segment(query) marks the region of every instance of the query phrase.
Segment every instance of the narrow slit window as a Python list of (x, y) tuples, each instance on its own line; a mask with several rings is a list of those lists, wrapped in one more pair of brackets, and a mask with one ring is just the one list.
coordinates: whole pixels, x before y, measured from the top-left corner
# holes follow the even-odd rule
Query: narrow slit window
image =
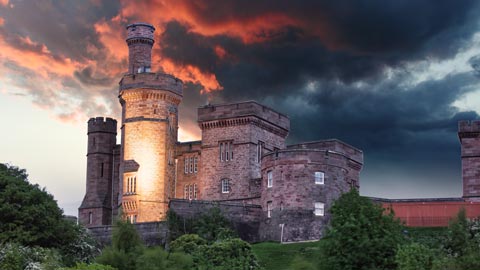
[(192, 173), (193, 173), (193, 168), (194, 166), (193, 161), (193, 157), (190, 157), (189, 160), (189, 167), (190, 165), (189, 172)]
[(198, 157), (194, 157), (194, 173), (197, 173), (198, 171)]
[(272, 171), (268, 171), (267, 174), (267, 187), (269, 188), (273, 187), (273, 173)]
[(188, 165), (188, 160), (189, 160), (186, 156), (184, 159), (184, 173), (187, 174), (188, 174), (188, 170), (189, 166)]
[(272, 201), (268, 201), (267, 204), (267, 218), (271, 218), (272, 212)]
[(193, 187), (193, 197), (196, 201), (197, 197), (197, 184), (194, 184)]

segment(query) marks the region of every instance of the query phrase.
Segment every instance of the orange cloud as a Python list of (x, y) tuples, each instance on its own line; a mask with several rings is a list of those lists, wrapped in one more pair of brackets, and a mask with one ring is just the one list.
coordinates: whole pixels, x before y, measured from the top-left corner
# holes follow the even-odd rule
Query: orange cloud
[(9, 0), (0, 0), (0, 5), (3, 6), (8, 6), (9, 2)]
[(3, 26), (4, 24), (4, 20), (1, 16), (0, 18), (0, 26)]

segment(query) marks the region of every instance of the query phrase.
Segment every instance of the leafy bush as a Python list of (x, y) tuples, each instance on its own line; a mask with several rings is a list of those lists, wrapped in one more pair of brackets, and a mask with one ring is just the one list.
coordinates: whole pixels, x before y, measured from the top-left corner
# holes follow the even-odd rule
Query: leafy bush
[(336, 200), (330, 210), (331, 215), (330, 226), (327, 231), (324, 239), (320, 241), (321, 245), (322, 264), (320, 265), (322, 269), (362, 270), (379, 269), (395, 269), (395, 255), (397, 246), (403, 242), (402, 227), (400, 223), (394, 216), (392, 211), (387, 212), (379, 205), (373, 203), (369, 198), (361, 197), (356, 189), (352, 189), (349, 193), (345, 193)]
[(211, 245), (202, 247), (195, 255), (196, 259), (198, 259), (198, 269), (204, 269), (220, 270), (227, 269), (241, 270), (246, 269), (260, 269), (258, 261), (249, 244), (237, 238), (235, 239), (230, 239), (213, 243)]
[(61, 259), (57, 252), (52, 250), (39, 247), (32, 248), (19, 245), (19, 244), (8, 243), (0, 245), (0, 269), (19, 270), (51, 270), (58, 269), (61, 265)]
[(60, 250), (64, 264), (68, 266), (72, 266), (78, 263), (89, 263), (93, 262), (94, 258), (100, 254), (100, 250), (97, 246), (98, 244), (86, 228), (78, 225), (74, 225), (74, 230), (75, 236), (72, 241), (63, 246)]
[(193, 261), (191, 256), (185, 254), (177, 253), (167, 254), (162, 248), (156, 247), (157, 248), (146, 249), (142, 255), (138, 258), (136, 263), (137, 267), (136, 269), (139, 270), (187, 270), (192, 269), (193, 265)]
[(429, 248), (417, 243), (410, 243), (412, 244), (407, 244), (399, 247), (396, 255), (395, 260), (398, 266), (398, 270), (430, 270), (432, 266), (432, 262), (434, 258), (433, 252)]
[(172, 251), (177, 252), (183, 252), (187, 254), (192, 254), (196, 252), (199, 246), (206, 245), (207, 241), (204, 239), (195, 234), (185, 234), (175, 240), (175, 241), (171, 242), (170, 247)]
[(112, 266), (97, 264), (95, 263), (91, 264), (83, 263), (79, 263), (74, 267), (66, 268), (62, 268), (58, 270), (116, 270), (116, 268), (110, 267)]

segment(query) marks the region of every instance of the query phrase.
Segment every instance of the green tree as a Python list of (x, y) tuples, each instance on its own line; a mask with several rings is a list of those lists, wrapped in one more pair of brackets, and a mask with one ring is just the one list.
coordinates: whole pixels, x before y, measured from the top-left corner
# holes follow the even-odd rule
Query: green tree
[(186, 254), (182, 253), (171, 253), (169, 254), (159, 247), (151, 248), (145, 250), (142, 255), (138, 257), (136, 264), (136, 270), (189, 270), (193, 268), (193, 262), (192, 257)]
[(231, 229), (231, 225), (229, 221), (224, 216), (221, 211), (217, 206), (213, 208), (209, 209), (209, 211), (198, 218), (194, 226), (194, 232), (203, 238), (210, 242), (220, 240), (231, 238), (235, 236), (234, 232)]
[(75, 238), (75, 230), (73, 224), (63, 218), (63, 212), (58, 206), (52, 195), (48, 194), (45, 189), (41, 189), (38, 185), (33, 185), (28, 182), (28, 176), (25, 170), (6, 164), (0, 164), (0, 242), (16, 242), (23, 245), (60, 248), (67, 244)]
[(330, 210), (331, 216), (330, 225), (326, 232), (325, 238), (321, 242), (321, 252), (322, 258), (321, 269), (361, 270), (382, 269), (395, 269), (395, 255), (397, 246), (403, 242), (402, 227), (400, 223), (394, 216), (392, 211), (386, 211), (379, 205), (375, 204), (368, 198), (360, 196), (357, 190), (353, 189), (349, 192), (345, 193), (336, 200)]
[(445, 246), (447, 253), (451, 256), (456, 257), (460, 257), (466, 254), (470, 251), (472, 244), (472, 236), (469, 231), (469, 223), (467, 219), (465, 209), (462, 208), (458, 213), (456, 217), (450, 222), (447, 234), (447, 240)]
[(62, 268), (58, 270), (117, 270), (117, 269), (110, 266), (93, 263), (94, 264), (80, 263), (74, 267), (66, 268)]
[(112, 233), (112, 245), (103, 249), (102, 253), (96, 260), (99, 264), (109, 265), (118, 269), (119, 270), (136, 270), (136, 259), (143, 254), (144, 246), (133, 224), (127, 221), (117, 220)]
[(259, 263), (257, 258), (253, 252), (250, 246), (251, 245), (237, 238), (214, 242), (209, 246), (204, 246), (195, 253), (194, 257), (198, 263), (197, 267), (201, 270), (242, 270), (247, 269), (251, 270), (260, 269)]
[(404, 245), (400, 246), (398, 250), (396, 255), (395, 260), (398, 266), (398, 270), (429, 270), (432, 268), (432, 264), (434, 257), (433, 251), (427, 247), (421, 244), (415, 243), (411, 243)]
[(207, 241), (204, 239), (195, 234), (185, 234), (175, 240), (171, 242), (170, 247), (172, 251), (177, 252), (183, 252), (187, 254), (194, 254), (198, 249), (200, 247), (207, 244)]

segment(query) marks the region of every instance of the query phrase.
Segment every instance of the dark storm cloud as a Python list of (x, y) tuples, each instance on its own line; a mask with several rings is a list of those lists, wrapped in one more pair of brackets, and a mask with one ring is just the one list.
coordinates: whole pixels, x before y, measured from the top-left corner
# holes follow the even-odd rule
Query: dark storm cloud
[(117, 14), (119, 7), (118, 1), (48, 1), (44, 0), (34, 1), (16, 1), (14, 0), (9, 2), (14, 8), (6, 7), (0, 8), (0, 16), (4, 18), (5, 22), (5, 29), (7, 29), (10, 36), (28, 37), (32, 40), (39, 44), (45, 44), (49, 50), (62, 57), (66, 57), (77, 60), (82, 60), (89, 57), (90, 52), (87, 50), (93, 46), (102, 48), (102, 44), (98, 40), (98, 36), (95, 32), (93, 25), (102, 19), (109, 19)]

